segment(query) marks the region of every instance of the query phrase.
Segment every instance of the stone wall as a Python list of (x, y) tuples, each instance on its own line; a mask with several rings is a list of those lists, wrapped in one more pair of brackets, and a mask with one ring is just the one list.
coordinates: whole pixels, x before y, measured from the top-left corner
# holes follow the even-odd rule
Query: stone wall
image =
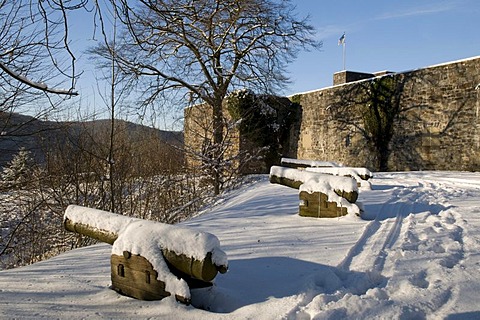
[[(211, 107), (205, 104), (199, 104), (186, 108), (184, 111), (184, 142), (187, 167), (199, 169), (203, 164), (202, 161), (202, 153), (207, 147), (213, 143), (213, 125), (212, 120), (213, 116), (213, 112)], [(241, 146), (239, 133), (236, 127), (225, 127), (223, 133), (225, 137), (224, 140), (224, 147), (226, 151), (224, 155), (225, 158), (233, 158), (240, 153), (240, 146)], [(224, 110), (225, 121), (229, 122), (229, 116), (228, 111)], [(234, 166), (238, 166), (238, 164), (234, 164)]]
[[(390, 145), (389, 170), (480, 170), (480, 123), (479, 119), (480, 95), (480, 56), (459, 61), (402, 73), (384, 75), (383, 77), (392, 77), (400, 88), (399, 95), (401, 110), (394, 125), (394, 133)], [(375, 156), (369, 148), (362, 131), (362, 119), (360, 115), (366, 102), (350, 95), (362, 86), (381, 77), (348, 83), (293, 96), (291, 99), (301, 104), (302, 112), (296, 158), (335, 161), (351, 166), (364, 166), (375, 170)], [(341, 121), (346, 113), (349, 117), (349, 121)]]
[[(401, 73), (384, 72), (381, 76), (326, 88), (289, 97), (294, 102), (301, 105), (296, 116), (301, 120), (292, 125), (288, 140), (284, 144), (290, 146), (283, 156), (302, 159), (333, 161), (349, 166), (359, 166), (377, 170), (377, 159), (363, 133), (364, 125), (361, 115), (368, 101), (361, 98), (369, 89), (368, 85), (375, 81), (390, 77), (398, 88), (397, 97), (401, 110), (393, 125), (394, 133), (389, 146), (390, 152), (388, 170), (480, 170), (480, 56), (459, 61)], [(199, 154), (203, 144), (211, 139), (211, 109), (200, 106), (185, 109), (185, 143), (187, 150)], [(228, 146), (227, 158), (243, 152), (249, 148), (236, 129), (231, 129), (228, 133)], [(191, 167), (200, 165), (198, 158), (186, 156)], [(266, 168), (249, 169), (249, 172), (262, 171)]]
[[(221, 147), (223, 158), (223, 165), (228, 166), (229, 171), (243, 174), (262, 173), (268, 173), (272, 165), (279, 165), (282, 156), (289, 157), (296, 157), (300, 117), (297, 113), (298, 107), (287, 98), (270, 95), (256, 95), (248, 90), (236, 92), (241, 96), (231, 95), (232, 100), (225, 100), (223, 107), (224, 126), (223, 131), (224, 139)], [(206, 163), (201, 162), (208, 157), (202, 157), (207, 147), (213, 143), (212, 108), (206, 104), (198, 104), (185, 109), (184, 135), (187, 165), (191, 168), (199, 168)], [(233, 101), (237, 101), (238, 105), (235, 109)]]

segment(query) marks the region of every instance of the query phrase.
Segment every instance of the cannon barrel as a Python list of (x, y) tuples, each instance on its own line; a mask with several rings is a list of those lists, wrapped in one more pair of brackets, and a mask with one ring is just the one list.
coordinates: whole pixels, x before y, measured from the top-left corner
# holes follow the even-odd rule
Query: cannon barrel
[(87, 236), (100, 241), (113, 245), (114, 241), (119, 237), (117, 233), (102, 229), (94, 228), (88, 225), (83, 223), (75, 222), (65, 217), (64, 222), (64, 228), (68, 231)]
[(350, 187), (346, 190), (338, 187), (332, 182), (332, 190), (339, 196), (344, 198), (351, 203), (355, 203), (358, 198), (358, 190), (353, 178), (349, 177), (335, 177), (333, 180), (331, 175), (325, 173), (313, 172), (276, 166), (272, 166), (269, 177), (270, 182), (290, 187), (298, 190), (304, 183), (313, 178), (318, 180), (327, 182), (331, 180), (336, 182), (339, 181), (343, 187)]
[[(70, 205), (65, 212), (64, 221), (64, 226), (66, 230), (87, 236), (106, 243), (113, 245), (120, 235), (131, 223), (145, 222), (145, 224), (159, 226), (159, 232), (172, 230), (176, 233), (175, 228), (183, 231), (188, 237), (188, 229), (146, 220), (124, 216), (117, 214), (79, 206)], [(194, 257), (187, 252), (162, 246), (160, 249), (165, 260), (174, 273), (183, 274), (202, 281), (209, 282), (215, 278), (217, 272), (224, 273), (228, 270), (226, 264), (213, 262), (212, 252), (206, 252), (203, 258)], [(185, 241), (194, 241), (198, 236), (199, 232), (192, 231), (192, 239), (185, 239)], [(219, 240), (209, 233), (199, 233), (213, 238), (217, 241)]]

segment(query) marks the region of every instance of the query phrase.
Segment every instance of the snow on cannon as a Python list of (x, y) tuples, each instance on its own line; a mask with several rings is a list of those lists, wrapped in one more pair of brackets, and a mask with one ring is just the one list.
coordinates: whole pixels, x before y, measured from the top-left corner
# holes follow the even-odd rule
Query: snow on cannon
[(322, 168), (340, 167), (340, 165), (334, 162), (329, 161), (307, 160), (300, 159), (286, 158), (281, 158), (281, 165), (282, 167), (286, 167), (298, 169), (299, 168), (308, 168), (312, 167), (317, 168), (317, 167)]
[(348, 176), (354, 178), (357, 182), (358, 187), (365, 187), (370, 188), (371, 186), (368, 180), (374, 176), (371, 171), (365, 168), (359, 167), (344, 167), (334, 162), (324, 161), (311, 160), (307, 160), (287, 158), (282, 158), (281, 163), (282, 167), (286, 167), (290, 168), (301, 169), (312, 172), (325, 173), (338, 176)]
[(159, 300), (174, 294), (177, 300), (186, 304), (190, 303), (190, 288), (206, 287), (212, 285), (212, 281), (218, 272), (225, 273), (228, 267), (227, 256), (220, 248), (220, 243), (217, 237), (209, 233), (194, 230), (189, 228), (165, 224), (74, 205), (69, 205), (65, 212), (64, 219), (64, 226), (66, 230), (91, 237), (100, 241), (112, 244), (111, 267), (112, 288), (122, 294), (142, 300)]
[(272, 166), (270, 172), (270, 182), (279, 184), (293, 188), (298, 189), (300, 202), (299, 207), (299, 215), (301, 216), (322, 218), (337, 217), (350, 214), (361, 215), (361, 209), (356, 203), (358, 196), (358, 188), (356, 180), (351, 177), (335, 176), (330, 174), (314, 172), (276, 166)]
[(350, 177), (356, 180), (358, 187), (362, 187), (364, 189), (371, 189), (371, 185), (368, 180), (374, 176), (371, 171), (365, 168), (357, 167), (359, 168), (353, 167), (306, 167), (304, 171), (322, 173), (338, 176)]

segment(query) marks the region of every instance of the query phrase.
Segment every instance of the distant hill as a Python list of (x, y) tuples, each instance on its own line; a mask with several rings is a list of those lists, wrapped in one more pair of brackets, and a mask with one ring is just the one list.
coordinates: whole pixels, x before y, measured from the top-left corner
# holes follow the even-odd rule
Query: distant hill
[[(83, 133), (88, 132), (93, 135), (99, 132), (109, 132), (111, 123), (110, 120), (97, 120), (81, 122), (66, 122), (48, 121), (40, 120), (34, 117), (20, 114), (0, 112), (0, 167), (2, 167), (11, 160), (21, 147), (32, 152), (36, 161), (41, 163), (44, 159), (44, 149), (50, 143), (54, 141), (65, 141), (75, 139)], [(134, 141), (140, 141), (144, 137), (153, 135), (157, 135), (163, 141), (169, 144), (177, 146), (183, 146), (183, 132), (179, 131), (168, 131), (160, 130), (146, 126), (122, 120), (115, 120), (116, 124), (121, 127), (128, 137)]]

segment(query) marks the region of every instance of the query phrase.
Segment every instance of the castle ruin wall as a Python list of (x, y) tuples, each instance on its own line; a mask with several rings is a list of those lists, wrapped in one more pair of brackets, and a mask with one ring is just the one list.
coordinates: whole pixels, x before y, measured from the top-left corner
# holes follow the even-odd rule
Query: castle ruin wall
[[(401, 104), (402, 110), (394, 126), (394, 135), (390, 144), (391, 153), (389, 163), (389, 170), (480, 170), (480, 123), (479, 119), (480, 97), (480, 56), (468, 59), (401, 73), (384, 75), (384, 77), (393, 77), (397, 81), (402, 81)], [(293, 101), (300, 103), (302, 110), (297, 151), (297, 158), (340, 162), (349, 166), (363, 166), (374, 169), (374, 156), (368, 147), (365, 138), (361, 133), (362, 121), (361, 116), (362, 104), (349, 101), (346, 107), (345, 92), (363, 82), (381, 78), (380, 77), (348, 83), (292, 96)], [(352, 114), (354, 121), (348, 124), (339, 124), (339, 109)]]

